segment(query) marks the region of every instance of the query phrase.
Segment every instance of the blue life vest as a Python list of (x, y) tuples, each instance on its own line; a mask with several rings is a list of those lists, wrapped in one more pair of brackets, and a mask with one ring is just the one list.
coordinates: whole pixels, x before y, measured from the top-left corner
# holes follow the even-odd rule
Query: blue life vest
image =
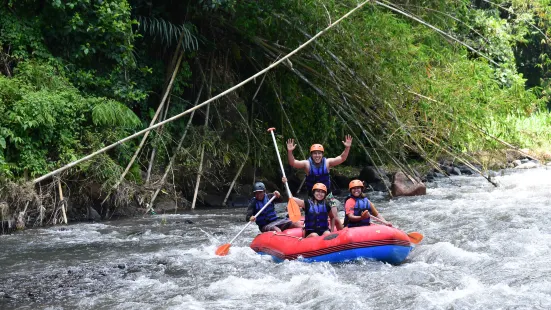
[[(367, 197), (359, 197), (357, 198), (353, 196), (349, 195), (346, 201), (348, 201), (348, 199), (354, 199), (355, 201), (354, 212), (353, 216), (361, 216), (361, 213), (365, 211), (366, 209), (371, 215), (372, 211), (371, 206), (369, 201)], [(353, 222), (349, 220), (347, 216), (346, 215), (344, 227), (345, 226), (350, 227), (354, 227), (369, 226), (370, 224), (370, 218), (362, 219), (361, 221)]]
[(308, 208), (305, 213), (305, 219), (304, 226), (307, 234), (310, 232), (322, 233), (329, 229), (328, 218), (329, 215), (327, 211), (327, 207), (325, 201), (320, 204), (315, 204), (312, 200), (308, 200)]
[[(257, 225), (261, 228), (266, 225), (278, 219), (277, 215), (275, 211), (275, 207), (273, 203), (269, 204), (264, 211), (257, 216), (255, 221)], [(258, 213), (263, 206), (269, 201), (268, 196), (266, 193), (263, 200), (258, 200), (255, 198), (251, 198), (255, 201), (255, 205), (254, 214)]]
[(329, 194), (331, 191), (331, 187), (329, 170), (328, 170), (325, 157), (323, 157), (320, 166), (316, 167), (311, 157), (308, 159), (310, 168), (305, 180), (306, 188), (309, 194), (311, 194), (314, 184), (319, 183), (323, 183), (327, 188)]

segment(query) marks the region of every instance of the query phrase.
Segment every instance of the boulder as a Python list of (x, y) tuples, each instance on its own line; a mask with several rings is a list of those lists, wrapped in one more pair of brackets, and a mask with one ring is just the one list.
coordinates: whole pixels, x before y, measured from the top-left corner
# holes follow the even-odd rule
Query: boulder
[(335, 189), (339, 189), (346, 188), (347, 190), (350, 180), (348, 177), (341, 175), (335, 175), (331, 177), (332, 182), (331, 183), (333, 192), (335, 192)]
[(97, 211), (91, 206), (88, 205), (87, 210), (87, 218), (88, 220), (97, 221), (101, 221), (101, 217)]
[(381, 169), (374, 166), (365, 166), (360, 172), (359, 179), (367, 183), (376, 183), (382, 181), (386, 176), (385, 177), (385, 172), (381, 170)]
[(391, 192), (394, 197), (403, 196), (409, 196), (426, 195), (426, 186), (417, 177), (413, 183), (404, 173), (400, 171), (394, 175), (392, 184), (391, 188)]
[(219, 194), (206, 194), (205, 196), (204, 194), (203, 201), (204, 205), (208, 207), (221, 207), (223, 203), (225, 197)]
[(535, 168), (539, 166), (536, 162), (530, 161), (525, 163), (524, 163), (515, 167), (517, 169), (528, 169)]

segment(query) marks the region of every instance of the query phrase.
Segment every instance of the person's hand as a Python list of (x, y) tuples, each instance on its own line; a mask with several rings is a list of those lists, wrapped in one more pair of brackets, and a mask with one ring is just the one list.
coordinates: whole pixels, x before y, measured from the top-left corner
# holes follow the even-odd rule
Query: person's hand
[(295, 149), (296, 145), (295, 143), (294, 145), (294, 139), (288, 139), (287, 142), (287, 150), (289, 151), (293, 151)]
[(370, 217), (368, 210), (366, 210), (362, 212), (361, 215), (361, 219), (365, 219)]
[(286, 177), (282, 177), (282, 183), (287, 183), (287, 178)]
[(351, 147), (352, 141), (353, 140), (351, 136), (352, 135), (346, 135), (345, 137), (345, 141), (342, 141), (342, 142), (346, 148), (347, 148)]
[(256, 218), (254, 217), (256, 216), (251, 216), (250, 219), (251, 222), (254, 222)]
[(391, 223), (387, 222), (387, 226), (389, 227), (393, 227), (393, 225)]
[(276, 198), (280, 198), (281, 196), (280, 192), (278, 191), (274, 191), (274, 194)]

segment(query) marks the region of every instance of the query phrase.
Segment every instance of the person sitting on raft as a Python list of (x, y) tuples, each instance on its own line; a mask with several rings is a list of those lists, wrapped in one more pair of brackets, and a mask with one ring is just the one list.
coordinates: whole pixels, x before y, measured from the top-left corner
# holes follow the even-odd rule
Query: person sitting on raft
[(349, 184), (349, 189), (350, 193), (345, 202), (345, 216), (344, 227), (353, 227), (370, 226), (370, 214), (381, 219), (381, 220), (386, 221), (380, 214), (375, 207), (363, 193), (364, 186), (362, 181), (358, 180), (352, 180)]
[[(330, 173), (329, 175), (330, 168), (341, 164), (347, 159), (353, 138), (349, 135), (345, 135), (345, 141), (342, 142), (345, 148), (341, 155), (334, 158), (328, 158), (324, 157), (324, 147), (320, 144), (313, 144), (310, 148), (310, 157), (305, 160), (296, 160), (293, 154), (293, 150), (297, 147), (293, 139), (288, 139), (287, 143), (288, 157), (288, 161), (289, 165), (297, 169), (301, 169), (306, 173), (305, 186), (309, 197), (311, 198), (313, 185), (317, 183), (323, 183), (327, 189), (331, 190)], [(327, 192), (327, 201), (332, 207), (336, 205), (336, 201), (331, 192)], [(337, 221), (333, 224), (337, 225), (337, 229), (340, 230), (343, 228), (341, 221)], [(338, 219), (335, 207), (333, 216)]]
[[(303, 226), (298, 222), (293, 222), (287, 218), (278, 218), (278, 217), (275, 211), (275, 206), (273, 202), (260, 214), (255, 218), (255, 214), (271, 199), (272, 195), (266, 194), (266, 188), (263, 182), (256, 182), (253, 187), (254, 196), (249, 203), (246, 216), (246, 221), (255, 221), (261, 232), (274, 231), (279, 232), (291, 228), (299, 228)], [(281, 196), (278, 191), (274, 191), (274, 195), (276, 196), (276, 202)]]
[(304, 237), (309, 238), (330, 234), (330, 229), (328, 219), (331, 218), (331, 223), (339, 222), (338, 215), (335, 218), (336, 210), (331, 210), (337, 207), (332, 207), (326, 202), (327, 190), (326, 186), (322, 183), (315, 183), (312, 189), (313, 193), (313, 199), (309, 199), (307, 206), (304, 200), (294, 197), (293, 198), (297, 203), (297, 205), (305, 211), (304, 230)]

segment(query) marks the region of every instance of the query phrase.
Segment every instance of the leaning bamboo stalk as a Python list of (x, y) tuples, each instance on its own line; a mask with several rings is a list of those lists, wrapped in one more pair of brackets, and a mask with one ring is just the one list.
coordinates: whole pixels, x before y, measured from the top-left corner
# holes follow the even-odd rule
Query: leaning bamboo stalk
[[(482, 134), (496, 141), (501, 144), (513, 149), (526, 156), (531, 158), (535, 158), (541, 161), (541, 160), (533, 155), (527, 154), (517, 147), (512, 145), (509, 143), (492, 135), (481, 128), (472, 124), (472, 123), (462, 118), (458, 118), (454, 117), (451, 113), (447, 111), (442, 111), (445, 113), (451, 118), (462, 122), (473, 129), (477, 130)], [(423, 95), (412, 91), (407, 91), (410, 93), (419, 97), (439, 104), (443, 106), (445, 104), (439, 101)]]
[[(152, 150), (152, 151), (148, 165), (147, 173), (145, 183), (146, 187), (149, 183), (156, 155), (157, 148), (155, 145)], [(165, 120), (170, 106), (170, 98), (168, 98), (167, 105), (165, 106), (163, 115), (160, 120), (162, 121)], [(161, 126), (158, 130), (158, 136), (161, 136), (163, 131), (164, 126)]]
[(59, 193), (61, 210), (62, 214), (63, 221), (65, 224), (69, 224), (68, 223), (66, 212), (66, 207), (65, 209), (66, 202), (63, 196), (63, 192), (62, 190), (60, 178), (58, 178), (57, 182)]
[[(174, 153), (171, 158), (169, 163), (165, 169), (165, 172), (162, 177), (159, 183), (158, 187), (152, 196), (150, 203), (150, 207), (153, 208), (154, 203), (165, 182), (169, 172), (170, 171), (179, 152), (182, 146), (182, 145), (192, 121), (195, 111), (193, 111), (190, 116), (187, 124), (183, 134), (176, 148)], [(200, 99), (201, 94), (203, 89), (203, 84), (198, 93), (195, 105), (197, 105)]]
[[(227, 201), (236, 182), (248, 160), (250, 151), (250, 142), (249, 135), (247, 135), (247, 150), (246, 155), (244, 159), (232, 181), (229, 188), (223, 201), (222, 206), (226, 206)], [(253, 96), (251, 101), (254, 102), (255, 99), (265, 80), (266, 76), (267, 75), (264, 75), (258, 87)]]
[(267, 67), (232, 87), (224, 91), (200, 104), (166, 120), (158, 123), (124, 138), (84, 157), (33, 180), (33, 183), (37, 183), (41, 181), (68, 169), (92, 158), (136, 137), (148, 132), (165, 124), (173, 121), (220, 98), (250, 82), (274, 68), (294, 55), (314, 41), (322, 35), (368, 3), (372, 0), (367, 0), (359, 4), (336, 21), (316, 34), (311, 38), (296, 48), (292, 51), (271, 64)]
[[(174, 81), (177, 74), (179, 70), (180, 64), (183, 57), (183, 52), (179, 55), (177, 63), (173, 71), (173, 73), (169, 83), (165, 91), (162, 99), (157, 110), (150, 123), (150, 126), (154, 125), (158, 117), (164, 106), (166, 100), (171, 90)], [(113, 188), (117, 188), (124, 178), (130, 169), (138, 155), (145, 143), (150, 132), (151, 131), (147, 131), (143, 137), (138, 147), (130, 161), (119, 179)]]
[[(195, 188), (192, 202), (191, 209), (195, 209), (196, 202), (202, 174), (204, 157), (205, 145), (204, 140), (201, 149), (200, 162), (198, 171), (197, 175), (196, 184)], [(206, 134), (208, 128), (210, 108), (210, 104), (207, 104), (207, 109), (206, 114), (203, 134)], [(213, 77), (214, 65), (212, 65), (211, 69), (210, 79), (207, 91), (209, 99), (211, 97), (212, 79)]]

